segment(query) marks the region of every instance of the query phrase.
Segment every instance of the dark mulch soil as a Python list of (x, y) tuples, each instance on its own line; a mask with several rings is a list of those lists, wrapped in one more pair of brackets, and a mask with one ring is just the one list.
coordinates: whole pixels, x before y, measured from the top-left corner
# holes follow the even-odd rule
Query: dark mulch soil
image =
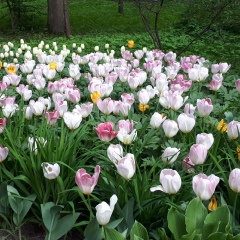
[[(29, 223), (27, 224), (25, 224), (22, 228), (22, 239), (25, 240), (44, 240), (45, 238), (45, 233), (41, 226), (36, 225), (38, 224)], [(68, 240), (81, 240), (85, 238), (77, 231), (71, 231), (67, 236), (65, 239)], [(17, 232), (15, 237), (14, 237), (10, 235), (6, 232), (4, 230), (0, 230), (0, 240), (6, 239), (7, 240), (18, 240), (18, 234)], [(63, 237), (59, 239), (62, 240), (65, 238)]]

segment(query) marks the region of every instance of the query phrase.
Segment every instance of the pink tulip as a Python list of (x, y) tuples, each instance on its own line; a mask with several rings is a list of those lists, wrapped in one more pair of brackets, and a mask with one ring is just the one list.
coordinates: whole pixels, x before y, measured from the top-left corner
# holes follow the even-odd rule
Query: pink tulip
[(206, 159), (208, 151), (206, 147), (202, 144), (196, 144), (192, 145), (190, 149), (189, 156), (190, 159), (195, 165), (202, 164), (206, 161)]
[(238, 138), (240, 130), (240, 122), (236, 121), (234, 121), (234, 120), (230, 122), (227, 126), (227, 134), (229, 138), (233, 140)]
[(184, 113), (188, 114), (192, 114), (193, 115), (195, 111), (196, 107), (196, 106), (191, 105), (193, 104), (187, 103), (184, 108)]
[(200, 133), (202, 134), (197, 134), (196, 139), (196, 144), (203, 144), (207, 149), (208, 150), (210, 149), (214, 142), (214, 138), (212, 134), (210, 133), (211, 134), (204, 133)]
[(169, 194), (176, 194), (179, 190), (181, 186), (182, 181), (180, 176), (176, 170), (169, 169), (165, 169), (161, 171), (159, 180), (162, 185), (150, 188), (150, 191), (153, 192), (159, 190)]
[(139, 100), (139, 102), (144, 105), (147, 105), (150, 99), (149, 95), (146, 89), (142, 89), (137, 93)]
[(194, 165), (189, 157), (186, 157), (182, 162), (182, 168), (187, 170), (185, 171), (190, 174), (190, 173), (194, 173), (195, 171), (195, 169), (193, 167)]
[(129, 180), (134, 174), (136, 170), (135, 161), (134, 155), (129, 153), (127, 153), (125, 157), (122, 158), (117, 162), (116, 167), (118, 172), (121, 176), (127, 180)]
[(169, 163), (167, 164), (171, 164), (174, 163), (177, 159), (177, 158), (180, 153), (180, 149), (175, 148), (167, 147), (164, 151), (162, 155), (162, 157), (161, 155), (163, 161)]
[(59, 112), (56, 110), (52, 111), (54, 112), (50, 112), (46, 111), (45, 116), (46, 120), (47, 118), (47, 122), (50, 126), (51, 125), (55, 124), (60, 116)]
[(165, 135), (169, 138), (170, 138), (176, 135), (179, 129), (178, 126), (178, 124), (173, 120), (166, 119), (163, 123), (162, 125)]
[(230, 173), (229, 178), (229, 185), (232, 190), (237, 193), (239, 193), (240, 191), (240, 169), (238, 168), (233, 169)]
[(7, 122), (7, 119), (5, 118), (0, 118), (0, 134), (3, 133), (5, 127)]
[(126, 120), (119, 120), (118, 123), (118, 130), (124, 129), (126, 133), (128, 133), (132, 131), (134, 126), (134, 123), (132, 119), (132, 121)]
[(188, 133), (192, 130), (195, 125), (195, 119), (193, 115), (189, 114), (181, 113), (178, 117), (177, 119), (179, 128), (183, 133)]
[(108, 142), (110, 141), (117, 136), (118, 132), (114, 132), (113, 128), (114, 126), (115, 125), (111, 122), (107, 122), (99, 124), (97, 128), (95, 128), (97, 134), (100, 139), (100, 140)]
[(7, 158), (9, 151), (10, 150), (6, 147), (2, 147), (2, 145), (0, 145), (0, 162), (2, 162)]
[(220, 180), (219, 177), (218, 177), (213, 174), (212, 174), (209, 176), (208, 176), (204, 174), (199, 174), (195, 176), (194, 175), (192, 182), (193, 190), (198, 197), (202, 200), (209, 200), (212, 196), (215, 191), (215, 189)]
[(219, 70), (221, 73), (225, 73), (230, 69), (231, 65), (227, 63), (219, 63)]
[(98, 164), (95, 168), (95, 172), (93, 176), (91, 176), (87, 173), (85, 169), (79, 169), (76, 174), (75, 181), (78, 186), (82, 192), (82, 193), (86, 195), (90, 195), (94, 189), (98, 181), (99, 175), (101, 170), (99, 165)]
[(239, 94), (240, 92), (240, 79), (238, 79), (235, 84), (236, 88)]
[(200, 116), (202, 117), (209, 116), (209, 115), (213, 110), (213, 106), (210, 98), (205, 98), (207, 99), (201, 99), (203, 100), (197, 99), (197, 108)]
[(208, 86), (207, 87), (212, 90), (215, 91), (219, 90), (219, 89), (222, 85), (222, 81), (216, 80), (212, 80)]
[(108, 114), (112, 113), (114, 105), (113, 100), (111, 98), (107, 98), (103, 100), (100, 97), (97, 101), (97, 106), (101, 112), (105, 114), (106, 115), (110, 115)]
[(134, 95), (135, 94), (129, 94), (125, 93), (121, 95), (122, 101), (123, 102), (129, 104), (130, 106), (135, 102)]

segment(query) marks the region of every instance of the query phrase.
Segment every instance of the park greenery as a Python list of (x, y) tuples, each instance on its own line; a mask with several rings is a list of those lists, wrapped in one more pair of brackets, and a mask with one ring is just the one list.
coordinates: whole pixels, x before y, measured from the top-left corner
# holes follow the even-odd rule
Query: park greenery
[[(0, 28), (0, 155), (0, 227), (7, 237), (22, 239), (22, 227), (32, 222), (42, 227), (47, 240), (68, 238), (72, 231), (77, 231), (79, 236), (89, 240), (148, 239), (164, 240), (173, 239), (228, 239), (235, 240), (240, 239), (240, 212), (239, 208), (240, 176), (240, 118), (239, 111), (240, 89), (239, 64), (240, 60), (238, 4), (235, 0), (225, 9), (207, 32), (195, 41), (183, 52), (184, 47), (200, 33), (209, 23), (217, 5), (209, 0), (206, 8), (206, 1), (165, 1), (159, 19), (159, 33), (162, 43), (162, 49), (155, 49), (153, 41), (146, 31), (133, 1), (124, 1), (124, 14), (117, 14), (117, 1), (110, 0), (102, 1), (69, 0), (69, 9), (72, 35), (68, 38), (61, 34), (49, 34), (46, 27), (47, 5), (43, 0), (34, 2), (32, 10), (22, 18), (22, 25), (12, 33), (10, 17), (4, 1), (0, 2), (0, 13), (3, 18)], [(31, 2), (22, 2), (31, 7)]]

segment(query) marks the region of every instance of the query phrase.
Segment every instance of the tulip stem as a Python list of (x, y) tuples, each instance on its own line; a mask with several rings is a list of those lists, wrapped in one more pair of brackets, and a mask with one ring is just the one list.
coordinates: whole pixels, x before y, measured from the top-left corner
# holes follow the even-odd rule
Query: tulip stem
[(94, 217), (94, 215), (92, 211), (91, 203), (90, 199), (90, 195), (87, 195), (88, 199), (88, 208), (90, 212), (90, 222)]
[(238, 195), (238, 194), (237, 192), (234, 200), (233, 214), (232, 219), (232, 224), (233, 228), (235, 228), (235, 224), (236, 214), (236, 207)]

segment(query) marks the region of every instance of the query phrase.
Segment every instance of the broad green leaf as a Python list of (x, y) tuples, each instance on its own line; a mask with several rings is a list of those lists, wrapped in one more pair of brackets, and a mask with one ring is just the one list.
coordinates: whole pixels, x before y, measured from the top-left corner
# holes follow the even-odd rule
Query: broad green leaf
[(19, 221), (21, 224), (23, 220), (26, 215), (30, 209), (33, 203), (36, 198), (36, 194), (31, 194), (33, 195), (29, 195), (26, 199), (22, 200), (23, 206), (23, 208), (20, 214), (19, 215)]
[(18, 199), (14, 197), (14, 195), (9, 194), (8, 200), (9, 200), (10, 205), (12, 209), (16, 214), (20, 214), (23, 209), (23, 204), (21, 199)]
[(219, 227), (220, 221), (219, 222), (213, 223), (204, 224), (202, 231), (203, 235), (204, 240), (206, 238), (211, 234), (217, 232)]
[(58, 220), (56, 226), (52, 232), (51, 233), (52, 238), (54, 239), (58, 239), (64, 235), (72, 229), (76, 221), (80, 214), (81, 213), (76, 213), (74, 214), (70, 214), (65, 216)]
[(131, 240), (134, 240), (134, 237), (135, 235), (145, 240), (148, 240), (149, 239), (147, 231), (145, 227), (140, 223), (136, 221), (135, 222), (131, 230), (130, 237)]
[(134, 236), (134, 240), (144, 240), (144, 239), (135, 235)]
[(130, 198), (126, 204), (125, 205), (122, 211), (124, 215), (125, 219), (127, 223), (127, 227), (129, 230), (129, 232), (132, 227), (134, 223), (133, 208), (134, 210), (134, 198)]
[(102, 230), (99, 226), (98, 222), (97, 221), (95, 217), (94, 219), (90, 221), (90, 222), (87, 226), (84, 231), (84, 237), (88, 240), (100, 240), (102, 239), (101, 234)]
[(108, 240), (124, 240), (127, 239), (123, 237), (122, 234), (117, 231), (117, 230), (105, 227), (104, 228), (105, 239)]
[(191, 200), (187, 207), (186, 211), (185, 216), (186, 229), (188, 233), (192, 233), (193, 232), (197, 229), (201, 229), (204, 223), (204, 221), (208, 213), (206, 207), (203, 205), (201, 200), (198, 197), (192, 200)]
[(122, 222), (123, 218), (119, 219), (118, 219), (107, 224), (107, 228), (111, 228), (114, 229), (115, 228)]
[(42, 217), (44, 224), (48, 231), (50, 231), (50, 229), (52, 218), (52, 214), (50, 212), (51, 207), (55, 206), (56, 205), (52, 202), (48, 202), (44, 204), (41, 204), (41, 209)]
[(215, 233), (214, 233), (208, 236), (210, 237), (206, 238), (206, 240), (226, 240), (227, 235), (223, 233), (219, 232)]
[(181, 236), (185, 234), (186, 234), (185, 216), (177, 210), (174, 208), (172, 206), (168, 212), (167, 219), (168, 223), (168, 227), (174, 236), (175, 239), (180, 239)]
[(189, 233), (187, 234), (182, 236), (180, 239), (181, 240), (202, 240), (202, 236), (199, 232), (198, 230), (193, 231), (195, 232)]
[(228, 208), (225, 204), (224, 206), (219, 207), (210, 213), (209, 213), (204, 222), (204, 224), (215, 223), (220, 222), (218, 232), (226, 233), (226, 229), (227, 225), (229, 228), (229, 224), (228, 226), (230, 220), (230, 213)]

